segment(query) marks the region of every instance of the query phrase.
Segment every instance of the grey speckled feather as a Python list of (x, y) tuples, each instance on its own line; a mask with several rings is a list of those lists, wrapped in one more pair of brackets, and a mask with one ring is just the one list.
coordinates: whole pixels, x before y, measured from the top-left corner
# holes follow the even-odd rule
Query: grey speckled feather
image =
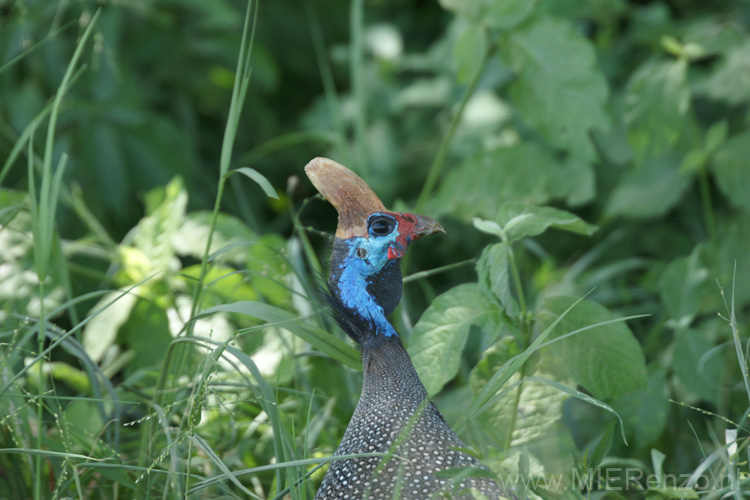
[[(428, 395), (399, 339), (392, 337), (381, 341), (373, 346), (363, 345), (362, 357), (364, 372), (363, 392), (336, 455), (363, 453), (387, 453), (399, 438), (392, 458), (382, 465), (383, 457), (368, 457), (333, 461), (315, 497), (316, 500), (342, 499), (373, 500), (383, 499), (420, 500), (439, 498), (460, 500), (486, 497), (490, 500), (513, 497), (505, 493), (493, 480), (482, 477), (469, 477), (456, 487), (448, 480), (436, 477), (436, 471), (464, 467), (486, 468), (475, 457), (455, 449), (466, 447), (446, 422), (433, 403), (429, 402)], [(403, 431), (410, 425), (410, 419), (414, 419), (408, 434)], [(421, 408), (421, 416), (414, 417)]]

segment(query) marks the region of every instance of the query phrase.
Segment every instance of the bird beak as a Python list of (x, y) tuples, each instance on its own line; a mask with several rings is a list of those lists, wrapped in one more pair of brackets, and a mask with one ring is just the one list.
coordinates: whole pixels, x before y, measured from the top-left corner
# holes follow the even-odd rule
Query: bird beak
[(437, 221), (429, 217), (420, 215), (414, 215), (417, 221), (409, 236), (413, 240), (438, 232), (447, 233)]

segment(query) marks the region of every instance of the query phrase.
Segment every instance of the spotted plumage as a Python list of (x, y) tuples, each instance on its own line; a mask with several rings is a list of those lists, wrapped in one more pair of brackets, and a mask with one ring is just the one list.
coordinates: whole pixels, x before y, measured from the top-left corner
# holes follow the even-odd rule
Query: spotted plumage
[[(461, 450), (467, 448), (430, 400), (395, 330), (386, 318), (400, 301), (402, 285), (399, 261), (413, 239), (442, 230), (439, 224), (428, 217), (386, 211), (381, 203), (364, 182), (344, 167), (329, 160), (318, 158), (307, 165), (306, 172), (316, 186), (339, 212), (339, 222), (330, 263), (329, 300), (336, 318), (344, 331), (360, 344), (364, 378), (361, 397), (337, 451), (336, 456), (371, 453), (386, 454), (336, 460), (332, 462), (315, 497), (316, 500), (350, 499), (363, 500), (395, 499), (408, 500), (449, 499), (459, 500), (512, 498), (486, 473), (476, 473), (489, 470), (471, 455)], [(472, 467), (474, 473), (457, 483), (439, 471)]]

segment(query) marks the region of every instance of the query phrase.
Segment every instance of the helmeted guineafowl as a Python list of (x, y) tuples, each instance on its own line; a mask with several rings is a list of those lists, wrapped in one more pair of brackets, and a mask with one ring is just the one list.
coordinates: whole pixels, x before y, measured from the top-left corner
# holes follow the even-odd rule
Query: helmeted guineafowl
[[(306, 166), (305, 171), (317, 189), (338, 210), (339, 220), (332, 251), (328, 284), (332, 309), (341, 328), (360, 345), (364, 376), (362, 395), (335, 455), (384, 453), (392, 455), (343, 459), (332, 462), (315, 497), (316, 500), (343, 499), (380, 499), (425, 500), (431, 498), (469, 499), (474, 498), (498, 499), (511, 497), (492, 479), (476, 473), (488, 470), (481, 462), (461, 449), (466, 447), (430, 400), (399, 337), (387, 318), (400, 301), (402, 289), (400, 260), (412, 240), (444, 229), (437, 222), (425, 216), (387, 211), (381, 202), (364, 181), (345, 167), (329, 159), (316, 158)], [(467, 467), (474, 468), (474, 474), (456, 483), (438, 471)]]

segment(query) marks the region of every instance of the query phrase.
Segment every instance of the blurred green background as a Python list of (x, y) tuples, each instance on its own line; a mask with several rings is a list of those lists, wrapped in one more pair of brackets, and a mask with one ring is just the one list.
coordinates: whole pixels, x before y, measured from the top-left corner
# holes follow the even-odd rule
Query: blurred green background
[[(748, 490), (748, 312), (750, 304), (750, 5), (747, 1), (497, 0), (382, 1), (118, 1), (0, 1), (0, 498), (311, 498), (325, 469), (312, 470), (335, 450), (359, 397), (359, 355), (327, 316), (317, 292), (337, 218), (303, 175), (303, 166), (314, 156), (328, 156), (350, 167), (367, 181), (389, 208), (423, 213), (441, 221), (448, 233), (416, 243), (404, 263), (405, 296), (392, 320), (435, 402), (467, 442), (502, 477), (565, 478), (564, 488), (541, 485), (527, 492), (546, 498), (697, 498), (742, 497)], [(678, 483), (611, 480), (576, 486), (570, 472), (609, 468), (676, 474)], [(244, 100), (234, 94), (240, 49), (250, 50), (249, 84)]]

